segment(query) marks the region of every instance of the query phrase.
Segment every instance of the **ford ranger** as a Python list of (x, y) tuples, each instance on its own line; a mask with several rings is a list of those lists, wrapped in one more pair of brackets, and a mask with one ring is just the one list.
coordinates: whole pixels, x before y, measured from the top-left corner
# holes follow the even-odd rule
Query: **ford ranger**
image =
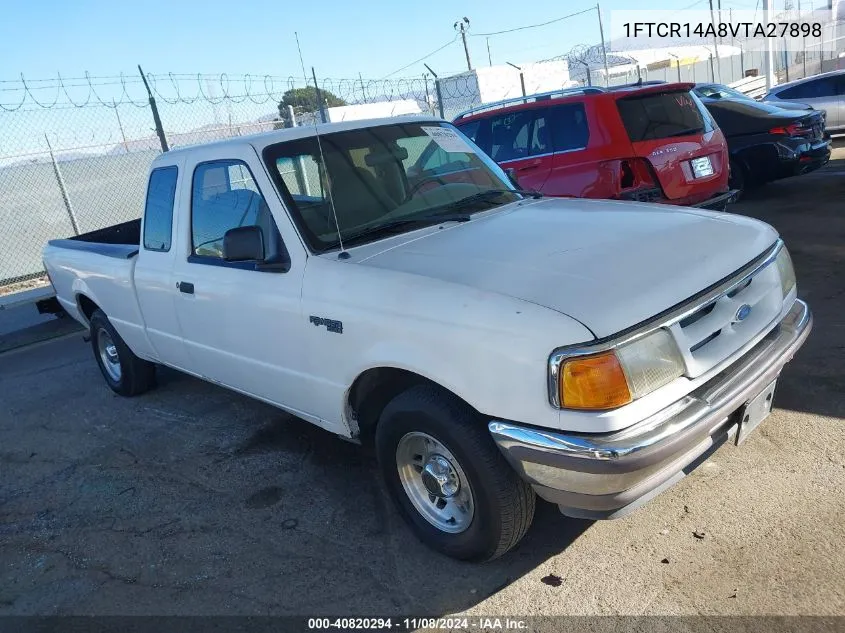
[(500, 168), (449, 122), (418, 116), (293, 128), (170, 151), (152, 161), (143, 215), (138, 220), (48, 244), (42, 256), (62, 308), (88, 328), (95, 359), (109, 388), (124, 396), (137, 396), (154, 386), (157, 365), (168, 366), (271, 404), (342, 437), (373, 446), (386, 487), (415, 534), (433, 548), (458, 559), (487, 560), (507, 552), (527, 533), (538, 494), (569, 516), (594, 519), (621, 517), (683, 478), (723, 443), (741, 444), (770, 411), (778, 375), (811, 331), (811, 313), (799, 298), (789, 253), (772, 226), (736, 215), (626, 201), (544, 198), (518, 191)]

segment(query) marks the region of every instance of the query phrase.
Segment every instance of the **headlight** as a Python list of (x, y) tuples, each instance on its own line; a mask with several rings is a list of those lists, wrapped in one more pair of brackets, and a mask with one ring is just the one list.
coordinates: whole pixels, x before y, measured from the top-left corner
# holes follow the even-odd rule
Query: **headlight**
[(574, 409), (609, 409), (622, 406), (663, 386), (682, 375), (684, 371), (683, 361), (669, 332), (662, 329), (611, 351), (569, 359), (564, 362), (560, 372), (559, 399), (562, 407)]
[(796, 279), (793, 264), (790, 256), (786, 247), (782, 247), (777, 256), (776, 260), (776, 264), (779, 272), (783, 297), (785, 298), (796, 285)]

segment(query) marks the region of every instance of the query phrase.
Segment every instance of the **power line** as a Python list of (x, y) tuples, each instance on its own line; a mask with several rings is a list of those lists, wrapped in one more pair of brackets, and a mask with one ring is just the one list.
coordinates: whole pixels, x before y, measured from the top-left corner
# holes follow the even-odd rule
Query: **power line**
[(473, 37), (484, 37), (502, 34), (529, 29), (542, 27), (573, 17), (590, 12), (595, 11), (595, 7), (589, 7), (591, 8), (574, 13), (541, 23), (514, 28), (495, 32), (483, 33), (474, 33), (469, 35)]
[(456, 33), (456, 36), (445, 44), (435, 50), (420, 58), (384, 76), (382, 79), (385, 79), (405, 70), (410, 67), (423, 61), (451, 45), (457, 40), (458, 36)]

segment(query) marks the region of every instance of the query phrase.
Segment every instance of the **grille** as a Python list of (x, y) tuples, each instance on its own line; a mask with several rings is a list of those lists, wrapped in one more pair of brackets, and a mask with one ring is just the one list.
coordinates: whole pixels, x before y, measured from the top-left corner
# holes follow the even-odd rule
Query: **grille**
[(687, 374), (691, 379), (699, 376), (729, 357), (774, 322), (781, 312), (783, 301), (780, 279), (776, 265), (770, 264), (757, 272), (750, 278), (669, 327), (684, 359)]

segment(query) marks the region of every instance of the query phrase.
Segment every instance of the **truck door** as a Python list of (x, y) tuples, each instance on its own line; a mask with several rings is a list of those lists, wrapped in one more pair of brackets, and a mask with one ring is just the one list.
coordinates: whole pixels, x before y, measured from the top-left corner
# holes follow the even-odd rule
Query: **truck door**
[(304, 395), (308, 392), (303, 377), (301, 287), (305, 262), (304, 251), (291, 249), (290, 267), (265, 267), (254, 261), (229, 262), (222, 257), (225, 232), (236, 227), (257, 226), (262, 230), (266, 260), (284, 261), (290, 243), (298, 239), (282, 207), (278, 196), (252, 146), (231, 145), (222, 156), (219, 148), (199, 149), (189, 157), (190, 174), (184, 185), (183, 227), (174, 270), (178, 290), (177, 311), (192, 372), (210, 380), (296, 411), (305, 406)]
[(176, 313), (176, 291), (173, 273), (175, 244), (173, 238), (177, 231), (178, 217), (173, 211), (182, 205), (177, 187), (182, 165), (157, 163), (156, 167), (151, 171), (147, 191), (140, 248), (134, 275), (135, 289), (148, 339), (160, 362), (181, 369), (186, 368), (187, 362), (180, 325)]

